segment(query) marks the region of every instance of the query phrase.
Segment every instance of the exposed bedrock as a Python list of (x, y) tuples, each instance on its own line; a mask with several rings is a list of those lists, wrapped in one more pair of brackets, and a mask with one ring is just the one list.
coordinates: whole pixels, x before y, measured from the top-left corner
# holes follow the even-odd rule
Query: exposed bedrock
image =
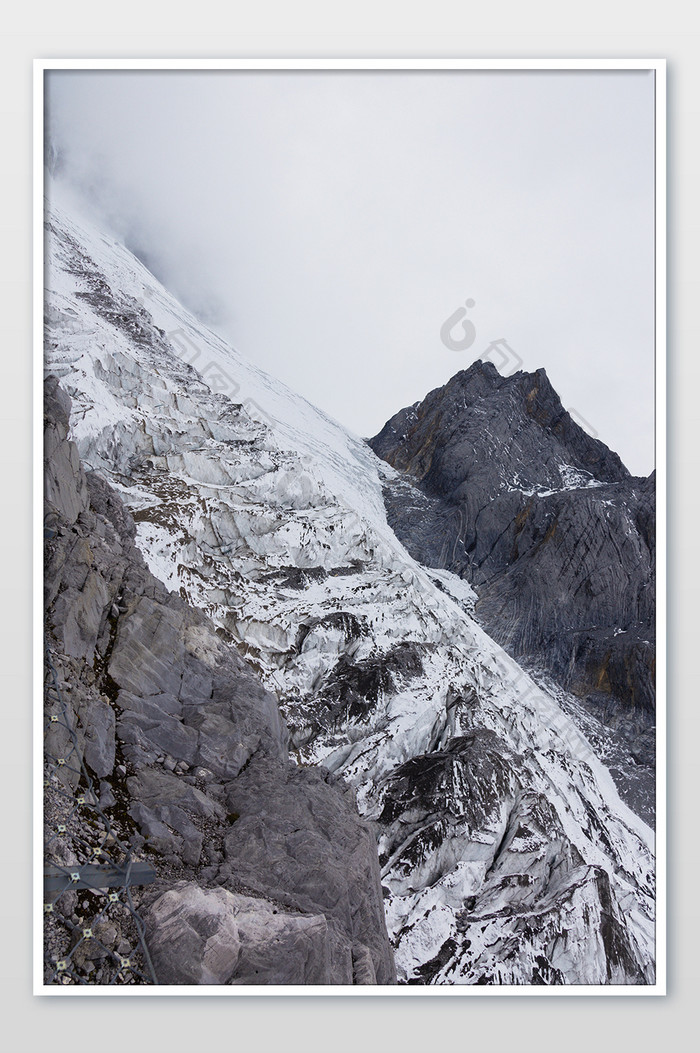
[[(127, 763), (126, 779), (113, 781), (129, 821), (157, 854), (162, 887), (144, 892), (141, 910), (164, 936), (151, 947), (161, 961), (173, 940), (191, 948), (180, 958), (183, 982), (214, 971), (223, 983), (257, 982), (248, 939), (266, 925), (293, 962), (316, 948), (307, 966), (361, 982), (381, 977), (382, 948), (374, 949), (367, 922), (380, 898), (375, 868), (381, 862), (381, 892), (400, 983), (648, 983), (655, 973), (653, 833), (620, 801), (609, 773), (580, 729), (576, 697), (535, 682), (473, 619), (474, 589), (447, 570), (427, 569), (411, 558), (387, 526), (381, 484), (390, 478), (416, 504), (451, 514), (318, 410), (246, 361), (185, 311), (124, 248), (60, 215), (50, 215), (47, 361), (75, 398), (74, 436), (82, 456), (116, 488), (133, 514), (139, 547), (151, 572), (173, 590), (161, 628), (159, 595), (131, 586), (99, 651), (107, 712), (114, 709), (116, 766)], [(230, 709), (239, 669), (206, 657), (219, 644), (227, 654), (234, 647), (283, 706), (297, 767), (285, 768), (277, 758), (271, 712), (257, 722)], [(355, 789), (358, 808), (378, 835), (380, 856), (367, 854), (368, 828), (358, 822), (346, 784)], [(240, 923), (245, 904), (235, 896), (261, 901), (249, 927)], [(221, 394), (213, 367), (230, 380), (235, 398)], [(227, 955), (216, 954), (216, 931), (230, 933)], [(191, 623), (184, 600), (212, 620)], [(268, 982), (283, 982), (287, 964), (280, 961)], [(148, 286), (150, 315), (135, 308)], [(67, 621), (82, 648), (83, 628)], [(156, 753), (138, 767), (137, 750)], [(199, 627), (217, 625), (214, 643)], [(199, 890), (228, 893), (202, 901)], [(149, 692), (135, 675), (143, 666)]]
[(655, 474), (646, 479), (632, 477), (614, 452), (582, 430), (564, 409), (544, 370), (502, 378), (490, 363), (477, 362), (415, 405), (396, 413), (369, 445), (405, 477), (387, 484), (385, 496), (389, 522), (414, 557), (429, 566), (449, 569), (468, 579), (478, 591), (476, 614), (483, 625), (515, 658), (550, 672), (563, 687), (588, 701), (605, 721), (637, 729), (642, 739), (655, 720), (654, 666)]
[(100, 477), (83, 471), (68, 432), (70, 401), (54, 378), (47, 379), (45, 405), (47, 521), (55, 535), (46, 542), (46, 628), (84, 759), (99, 784), (108, 813), (141, 854), (154, 861), (160, 879), (143, 894), (148, 942), (162, 983), (311, 984), (394, 983), (395, 972), (383, 914), (376, 841), (370, 829), (358, 816), (352, 791), (320, 769), (295, 767), (288, 759), (288, 733), (275, 699), (236, 652), (223, 642), (210, 621), (151, 576), (134, 544), (135, 524), (116, 493)]

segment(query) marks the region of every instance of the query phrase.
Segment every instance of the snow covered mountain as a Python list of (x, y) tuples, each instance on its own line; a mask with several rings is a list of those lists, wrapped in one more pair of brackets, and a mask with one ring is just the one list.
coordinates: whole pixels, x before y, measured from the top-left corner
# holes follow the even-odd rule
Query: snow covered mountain
[(382, 490), (400, 477), (359, 439), (250, 363), (188, 313), (122, 245), (54, 207), (47, 214), (46, 366), (73, 399), (72, 434), (84, 463), (117, 489), (137, 522), (137, 542), (153, 575), (212, 618), (225, 642), (243, 656), (278, 698), (289, 727), (291, 756), (301, 765), (322, 765), (354, 787), (361, 814), (376, 824), (387, 923), (400, 982), (412, 984), (646, 984), (654, 981), (654, 833), (621, 801), (612, 779), (568, 713), (483, 631), (473, 617), (474, 594), (467, 584), (446, 570), (429, 570), (410, 557), (387, 523)]
[(586, 433), (564, 408), (544, 369), (502, 377), (490, 362), (477, 361), (415, 405), (398, 411), (369, 445), (401, 473), (401, 482), (384, 488), (389, 520), (397, 535), (419, 562), (463, 575), (479, 593), (475, 612), (481, 624), (518, 662), (547, 673), (601, 726), (599, 733), (612, 741), (616, 781), (626, 801), (644, 818), (653, 822), (655, 783), (655, 473), (645, 479), (632, 477), (615, 453)]

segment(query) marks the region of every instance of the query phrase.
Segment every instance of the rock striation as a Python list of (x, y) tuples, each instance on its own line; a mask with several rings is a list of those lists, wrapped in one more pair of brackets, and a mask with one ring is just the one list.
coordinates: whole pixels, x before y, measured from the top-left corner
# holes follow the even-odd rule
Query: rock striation
[(375, 836), (357, 814), (352, 791), (326, 771), (291, 763), (288, 754), (288, 732), (275, 698), (206, 617), (152, 576), (134, 542), (137, 527), (118, 495), (101, 477), (82, 468), (75, 445), (68, 439), (70, 399), (51, 375), (45, 386), (46, 521), (52, 535), (45, 543), (46, 630), (68, 701), (82, 756), (101, 792), (104, 809), (136, 849), (155, 862), (160, 879), (142, 895), (148, 944), (161, 984), (392, 984), (395, 980), (393, 958), (386, 931)]
[[(331, 964), (342, 960), (358, 981), (379, 968), (365, 919), (373, 914), (374, 883), (363, 844), (367, 828), (339, 820), (349, 785), (378, 839), (384, 909), (400, 984), (649, 984), (655, 976), (654, 833), (620, 799), (612, 779), (567, 709), (573, 697), (536, 682), (474, 621), (471, 585), (447, 570), (426, 568), (411, 557), (387, 523), (382, 490), (403, 480), (363, 442), (250, 363), (193, 317), (120, 245), (55, 209), (49, 217), (46, 363), (74, 399), (72, 434), (83, 460), (122, 497), (135, 523), (137, 544), (150, 571), (171, 590), (163, 630), (180, 674), (153, 656), (141, 696), (131, 679), (142, 663), (139, 646), (161, 631), (153, 594), (138, 591), (124, 603), (135, 627), (120, 626), (107, 665), (120, 690), (129, 730), (119, 749), (165, 753), (155, 733), (192, 760), (151, 764), (127, 774), (145, 836), (162, 841), (162, 859), (200, 850), (210, 888), (269, 901), (286, 917), (273, 930), (296, 961), (312, 945)], [(156, 912), (160, 924), (178, 926), (184, 946), (202, 947), (201, 969), (228, 971), (232, 957), (250, 962), (249, 939), (268, 914), (240, 922), (245, 903), (222, 895), (208, 900), (212, 931), (237, 932), (234, 952), (223, 960), (209, 950), (199, 894), (178, 884), (193, 878), (177, 869)], [(216, 646), (241, 655), (280, 702), (296, 764), (280, 779), (273, 732), (244, 708), (235, 732), (227, 705), (238, 679), (224, 659), (217, 678), (207, 656)], [(346, 874), (367, 874), (361, 899)], [(215, 630), (202, 641), (193, 609)], [(159, 729), (148, 706), (161, 700)], [(354, 934), (348, 957), (348, 920)]]
[(386, 484), (385, 497), (390, 524), (413, 556), (430, 567), (445, 568), (467, 579), (477, 591), (476, 615), (487, 630), (517, 660), (546, 673), (604, 723), (615, 729), (618, 751), (627, 755), (618, 772), (621, 789), (645, 818), (653, 817), (655, 693), (654, 681), (655, 473), (645, 479), (632, 477), (614, 452), (585, 432), (564, 409), (544, 370), (501, 377), (491, 363), (478, 361), (417, 404), (398, 412), (370, 442), (372, 449), (402, 474)]

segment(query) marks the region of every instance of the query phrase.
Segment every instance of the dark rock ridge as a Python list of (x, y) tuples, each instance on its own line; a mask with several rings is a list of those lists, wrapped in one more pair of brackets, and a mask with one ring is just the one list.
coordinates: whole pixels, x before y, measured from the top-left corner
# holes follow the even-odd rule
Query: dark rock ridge
[(138, 905), (146, 920), (148, 945), (161, 984), (392, 984), (396, 973), (384, 919), (376, 841), (370, 827), (359, 819), (351, 790), (322, 768), (298, 767), (288, 760), (288, 734), (274, 698), (207, 619), (152, 576), (134, 544), (135, 523), (116, 493), (99, 475), (85, 472), (68, 434), (70, 400), (52, 376), (45, 388), (45, 465), (47, 526), (45, 587), (46, 629), (84, 761), (100, 790), (103, 807), (122, 836), (157, 867), (159, 881), (142, 893)]
[[(541, 690), (469, 615), (474, 591), (446, 571), (427, 571), (410, 558), (385, 524), (381, 480), (398, 477), (365, 446), (202, 328), (164, 289), (151, 289), (153, 315), (136, 307), (153, 280), (123, 248), (57, 214), (49, 232), (49, 276), (46, 361), (75, 399), (74, 435), (82, 457), (111, 481), (133, 513), (143, 559), (179, 595), (163, 601), (169, 611), (188, 611), (185, 600), (218, 626), (213, 644), (237, 649), (281, 700), (298, 766), (277, 777), (282, 760), (270, 759), (271, 777), (263, 778), (266, 753), (249, 740), (263, 734), (251, 719), (232, 735), (214, 724), (235, 714), (211, 706), (228, 700), (229, 687), (197, 687), (202, 669), (187, 672), (187, 685), (132, 645), (147, 641), (158, 615), (144, 606), (132, 640), (117, 596), (113, 649), (106, 638), (94, 672), (108, 701), (115, 695), (103, 671), (116, 680), (134, 742), (115, 736), (116, 772), (109, 779), (126, 832), (156, 848), (161, 888), (151, 904), (143, 894), (159, 975), (167, 976), (177, 946), (182, 979), (268, 975), (273, 957), (276, 978), (298, 975), (301, 960), (307, 982), (336, 968), (348, 910), (356, 918), (354, 873), (366, 866), (365, 845), (345, 850), (346, 820), (326, 794), (352, 784), (359, 809), (377, 831), (385, 914), (400, 983), (441, 984), (652, 984), (655, 958), (653, 836), (620, 801), (608, 773), (549, 688)], [(154, 732), (145, 704), (163, 702), (162, 730), (177, 739), (180, 761), (163, 751), (139, 767), (129, 751), (148, 747)], [(353, 944), (343, 959), (358, 984), (377, 970), (369, 937), (353, 922)], [(185, 654), (205, 661), (186, 616), (182, 638)], [(290, 816), (288, 795), (299, 801), (303, 788), (313, 818)], [(199, 847), (182, 814), (202, 835), (200, 864), (185, 862)], [(206, 753), (188, 762), (192, 728)], [(172, 862), (155, 842), (178, 836)], [(141, 691), (130, 680), (142, 664), (149, 676)], [(239, 402), (216, 391), (223, 375)], [(195, 811), (219, 804), (226, 813), (199, 817)], [(323, 844), (331, 823), (336, 856)], [(168, 801), (161, 776), (174, 772)], [(405, 480), (416, 501), (433, 502)], [(180, 720), (169, 699), (183, 704)]]
[(476, 615), (487, 630), (516, 660), (551, 674), (557, 683), (581, 699), (598, 718), (618, 729), (635, 761), (652, 771), (654, 752), (655, 690), (654, 686), (655, 474), (646, 479), (632, 477), (616, 454), (577, 425), (561, 403), (544, 370), (502, 377), (491, 363), (478, 361), (420, 402), (397, 413), (369, 443), (374, 451), (406, 477), (386, 485), (385, 499), (390, 525), (412, 555), (428, 566), (447, 569), (469, 580), (477, 590)]

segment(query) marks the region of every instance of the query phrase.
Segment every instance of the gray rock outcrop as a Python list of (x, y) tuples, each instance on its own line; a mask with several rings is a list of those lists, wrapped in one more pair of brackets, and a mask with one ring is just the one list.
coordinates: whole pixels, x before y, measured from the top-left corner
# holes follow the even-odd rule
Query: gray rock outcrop
[[(154, 966), (162, 983), (177, 984), (285, 985), (290, 984), (324, 985), (335, 981), (352, 985), (354, 976), (351, 957), (346, 953), (345, 970), (333, 955), (333, 942), (337, 937), (324, 914), (310, 915), (284, 909), (265, 899), (231, 893), (224, 888), (206, 889), (183, 880), (157, 898), (146, 911), (147, 923), (153, 934), (151, 941)], [(377, 983), (373, 970), (370, 977), (358, 982)]]
[[(48, 218), (47, 362), (74, 398), (73, 434), (82, 458), (113, 484), (134, 517), (139, 549), (152, 573), (177, 594), (164, 601), (141, 580), (115, 596), (102, 634), (90, 617), (70, 618), (87, 573), (66, 567), (68, 629), (81, 650), (98, 640), (92, 674), (84, 659), (61, 657), (60, 668), (80, 709), (89, 687), (115, 714), (115, 771), (100, 780), (100, 799), (145, 858), (157, 860), (160, 885), (137, 893), (154, 955), (162, 961), (175, 939), (189, 950), (170, 963), (187, 982), (207, 970), (244, 969), (241, 950), (216, 955), (216, 932), (241, 933), (241, 904), (224, 896), (202, 900), (197, 889), (253, 898), (260, 918), (280, 918), (293, 960), (316, 948), (303, 973), (371, 983), (383, 958), (367, 929), (379, 898), (371, 833), (356, 819), (348, 784), (377, 838), (385, 915), (400, 984), (650, 984), (655, 976), (655, 867), (652, 831), (620, 801), (611, 777), (569, 708), (575, 697), (536, 683), (473, 619), (473, 588), (445, 570), (428, 570), (410, 557), (386, 523), (382, 485), (389, 477), (431, 508), (435, 503), (324, 414), (251, 364), (195, 319), (121, 246), (52, 209)], [(269, 711), (255, 723), (244, 706), (254, 682), (211, 654), (220, 643), (244, 658), (282, 707), (297, 768), (279, 764)], [(90, 502), (124, 539), (133, 529), (104, 491)], [(92, 529), (79, 560), (96, 562), (97, 580), (119, 553), (103, 558)], [(115, 933), (112, 913), (100, 942), (129, 951), (128, 922)], [(119, 981), (110, 963), (96, 967), (97, 982)], [(80, 934), (85, 908), (81, 900), (72, 918)], [(278, 963), (266, 982), (279, 982), (285, 964)], [(203, 621), (189, 621), (188, 608), (200, 611)], [(310, 923), (300, 939), (298, 916)], [(86, 836), (88, 851), (102, 835)], [(78, 747), (87, 740), (79, 722)]]
[(376, 841), (369, 827), (359, 819), (351, 790), (321, 769), (297, 767), (288, 760), (288, 733), (273, 696), (209, 621), (151, 575), (134, 545), (135, 524), (116, 493), (97, 475), (85, 472), (68, 437), (70, 401), (54, 377), (47, 378), (45, 398), (46, 468), (46, 630), (84, 761), (101, 790), (108, 815), (137, 851), (157, 865), (158, 882), (141, 895), (148, 942), (160, 982), (206, 984), (391, 984), (396, 978), (383, 912)]
[(558, 684), (577, 697), (624, 742), (632, 766), (644, 766), (647, 787), (640, 798), (638, 780), (629, 803), (649, 820), (653, 814), (653, 784), (655, 701), (654, 674), (655, 474), (645, 479), (632, 477), (614, 452), (585, 433), (565, 411), (544, 370), (502, 378), (491, 363), (478, 361), (417, 404), (398, 412), (370, 442), (372, 449), (405, 477), (387, 485), (385, 499), (390, 524), (412, 555), (428, 566), (450, 570), (469, 580), (477, 592), (476, 616), (486, 629), (517, 661), (550, 674)]

